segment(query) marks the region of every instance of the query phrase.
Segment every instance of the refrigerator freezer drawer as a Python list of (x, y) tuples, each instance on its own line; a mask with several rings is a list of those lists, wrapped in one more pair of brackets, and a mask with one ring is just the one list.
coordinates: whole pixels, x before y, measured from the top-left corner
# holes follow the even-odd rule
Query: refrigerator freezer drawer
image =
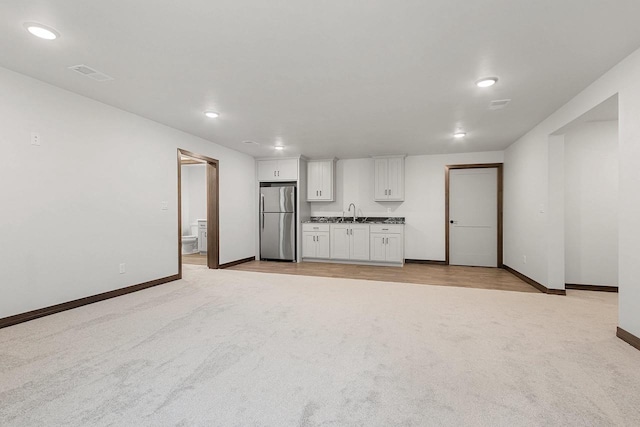
[(260, 214), (260, 255), (261, 259), (295, 260), (295, 213), (274, 213), (264, 212)]

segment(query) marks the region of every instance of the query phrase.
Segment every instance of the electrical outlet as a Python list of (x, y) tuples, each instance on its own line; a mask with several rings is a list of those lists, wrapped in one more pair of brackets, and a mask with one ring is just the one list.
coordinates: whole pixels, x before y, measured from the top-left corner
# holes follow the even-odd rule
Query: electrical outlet
[(119, 266), (119, 272), (120, 274), (124, 274), (126, 271), (126, 264), (124, 263), (120, 263)]
[(525, 255), (523, 255), (523, 263), (526, 264), (527, 262), (527, 256)]
[(41, 138), (39, 133), (37, 132), (32, 132), (31, 135), (31, 144), (36, 146), (40, 146), (41, 144)]

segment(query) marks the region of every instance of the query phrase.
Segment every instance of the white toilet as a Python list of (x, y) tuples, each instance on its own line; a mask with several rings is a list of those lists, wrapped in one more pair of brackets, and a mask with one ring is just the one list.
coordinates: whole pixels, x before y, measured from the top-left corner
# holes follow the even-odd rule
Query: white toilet
[(190, 235), (182, 235), (182, 254), (184, 255), (189, 254), (193, 254), (198, 253), (198, 223), (193, 223), (190, 227)]

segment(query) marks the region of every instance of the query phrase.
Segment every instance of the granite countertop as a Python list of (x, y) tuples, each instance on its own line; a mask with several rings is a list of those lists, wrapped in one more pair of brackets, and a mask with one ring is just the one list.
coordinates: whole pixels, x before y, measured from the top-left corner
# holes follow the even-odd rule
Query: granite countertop
[[(357, 223), (376, 224), (405, 224), (405, 217), (367, 217), (363, 216), (357, 218), (355, 222)], [(326, 217), (311, 217), (309, 221), (304, 221), (304, 223), (353, 223), (352, 217), (345, 217), (343, 222), (343, 217)]]

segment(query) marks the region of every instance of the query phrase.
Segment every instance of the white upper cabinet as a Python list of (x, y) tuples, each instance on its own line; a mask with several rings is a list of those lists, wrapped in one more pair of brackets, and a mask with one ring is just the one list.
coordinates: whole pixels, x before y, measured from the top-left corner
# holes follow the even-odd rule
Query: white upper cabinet
[(257, 169), (258, 181), (294, 181), (298, 180), (298, 158), (291, 158), (287, 159), (275, 159), (257, 160)]
[(307, 164), (307, 201), (334, 201), (334, 193), (335, 159), (329, 160), (310, 160)]
[(374, 157), (374, 201), (404, 201), (404, 155), (396, 156)]

